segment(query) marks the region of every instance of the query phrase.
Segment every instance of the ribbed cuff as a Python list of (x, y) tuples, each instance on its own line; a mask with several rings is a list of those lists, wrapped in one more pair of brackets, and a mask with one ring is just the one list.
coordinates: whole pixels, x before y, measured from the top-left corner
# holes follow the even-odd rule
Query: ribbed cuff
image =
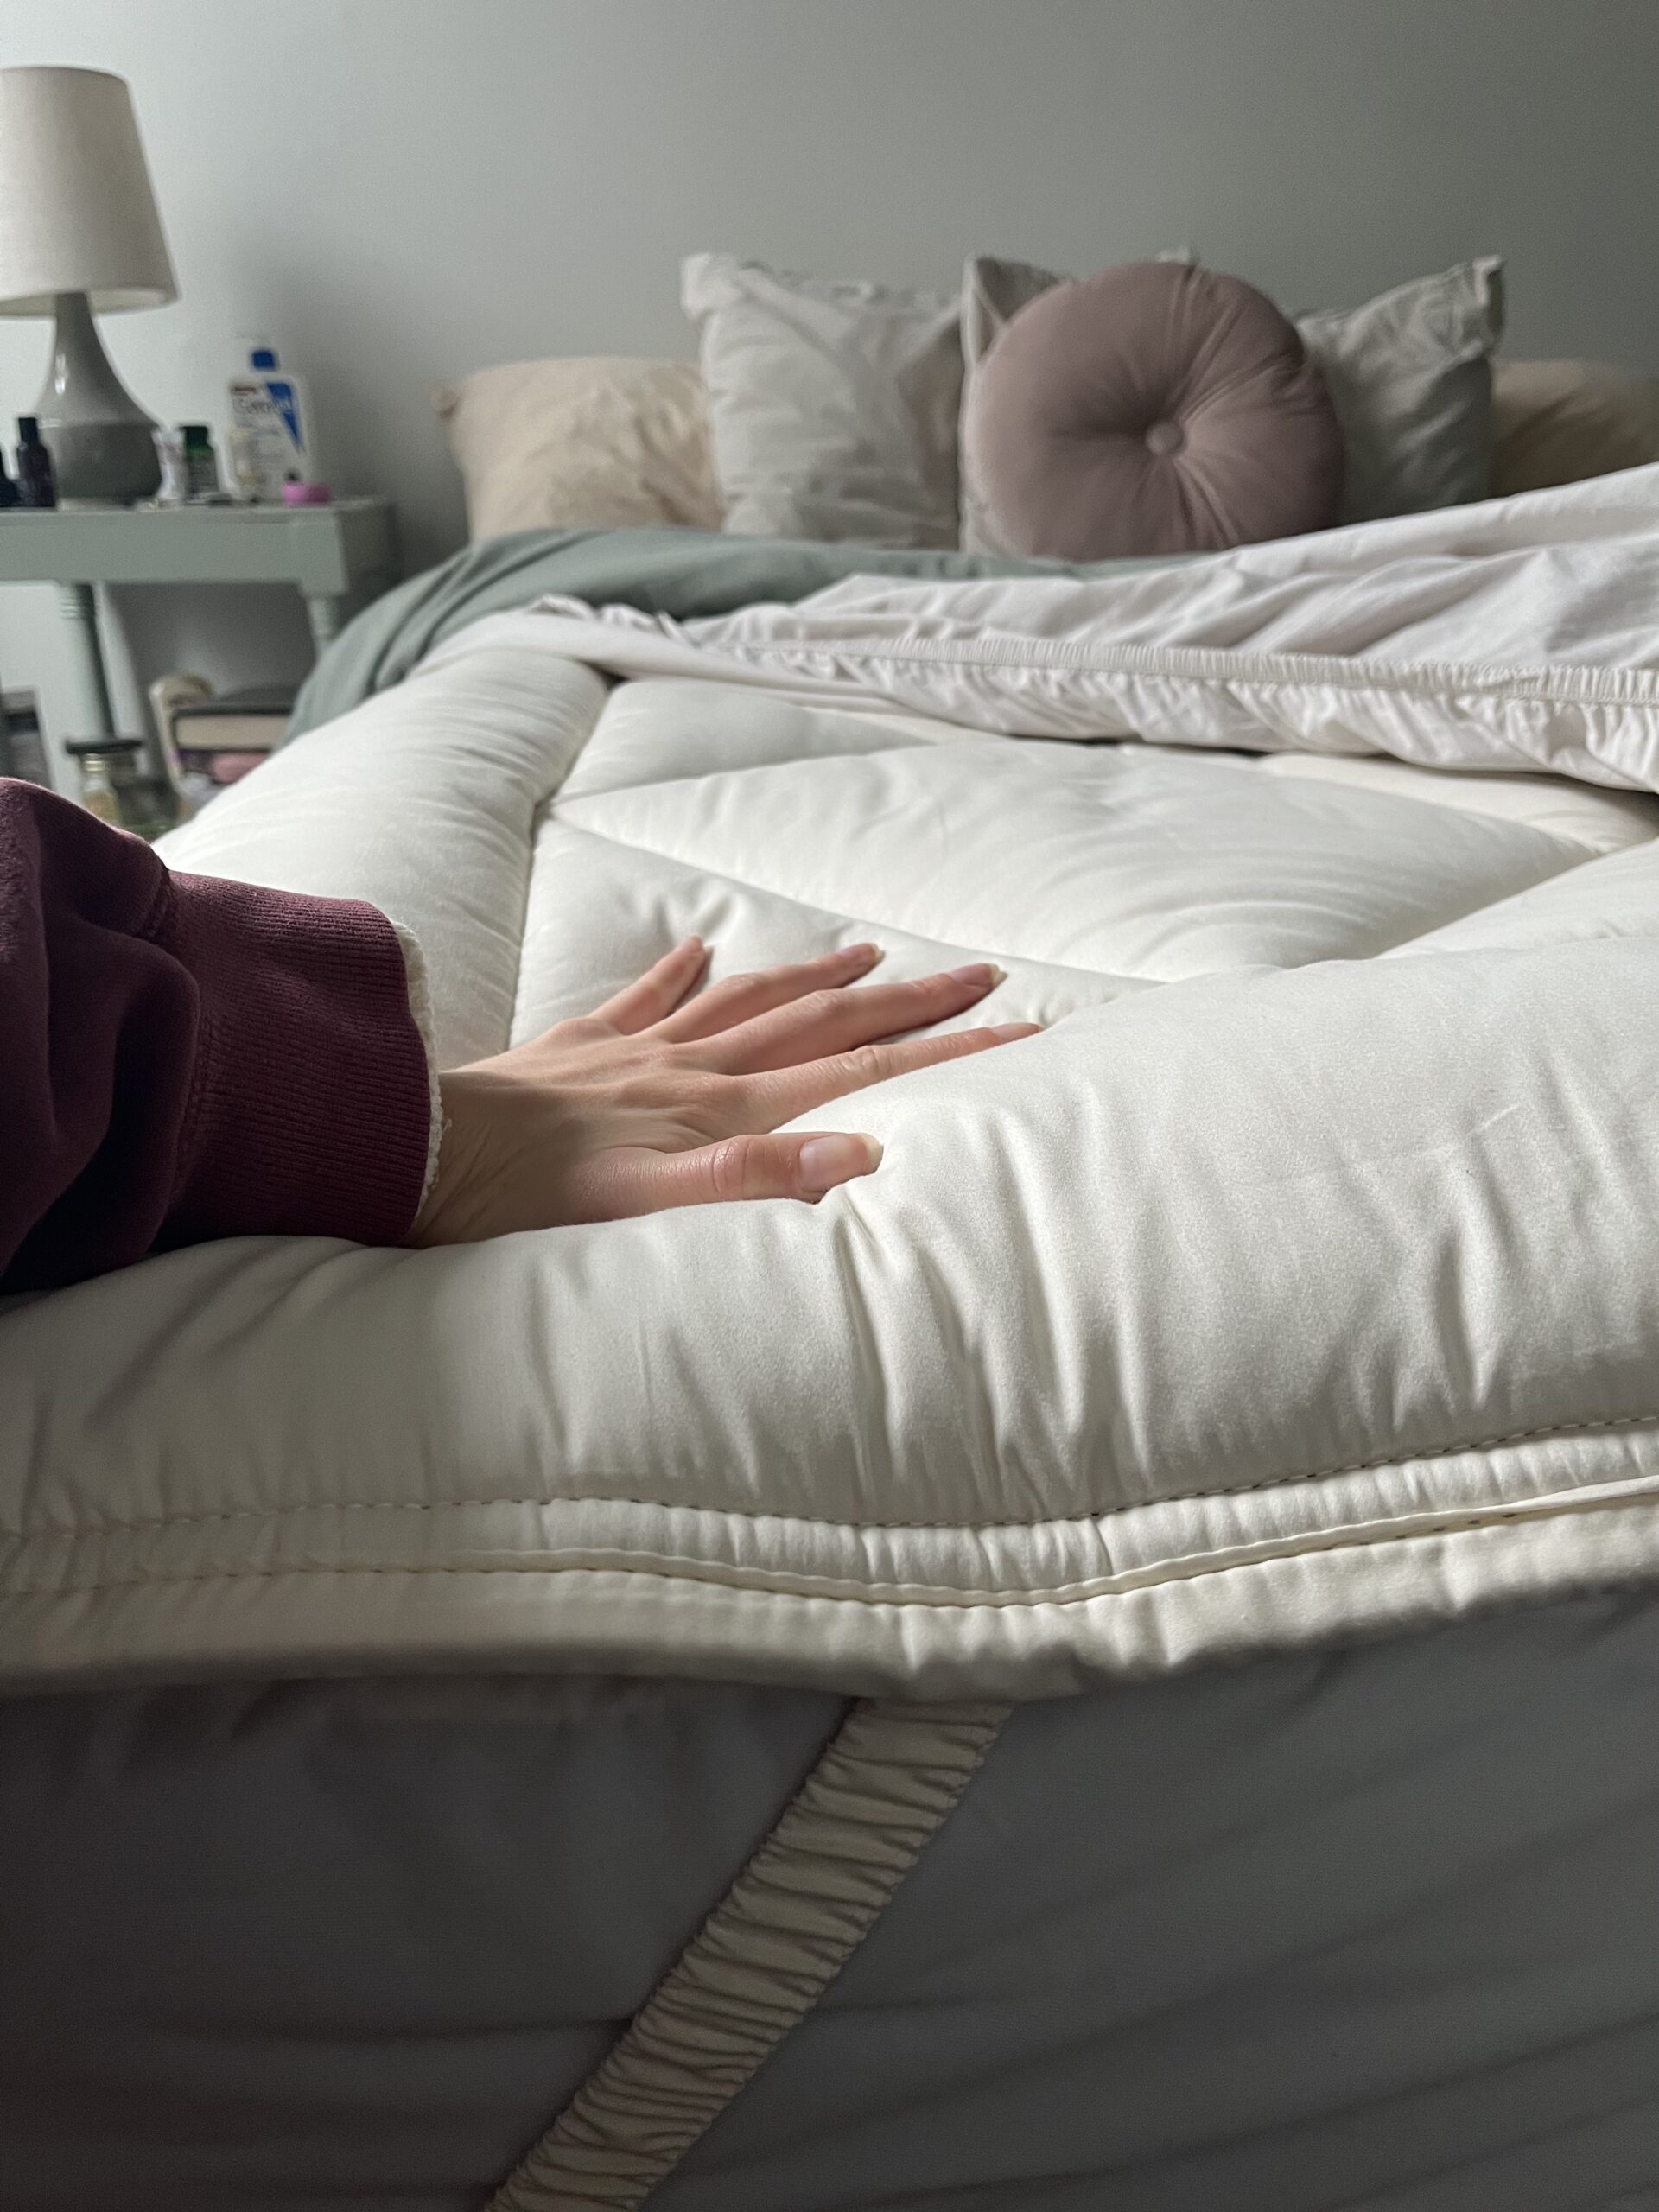
[(210, 878), (174, 874), (168, 911), (153, 937), (189, 968), (201, 995), (194, 1077), (180, 1149), (180, 1176), (158, 1243), (162, 1248), (240, 1233), (331, 1236), (370, 1244), (398, 1243), (409, 1230), (423, 1196), (433, 1130), (431, 1060), (410, 1003), (410, 977), (397, 931), (377, 910), (363, 903), (316, 899)]
[(406, 986), (410, 1011), (419, 1033), (428, 1063), (429, 1127), (426, 1162), (418, 1204), (423, 1206), (436, 1179), (444, 1123), (435, 1038), (435, 1022), (424, 957), (417, 938), (401, 924), (392, 923), (404, 964)]

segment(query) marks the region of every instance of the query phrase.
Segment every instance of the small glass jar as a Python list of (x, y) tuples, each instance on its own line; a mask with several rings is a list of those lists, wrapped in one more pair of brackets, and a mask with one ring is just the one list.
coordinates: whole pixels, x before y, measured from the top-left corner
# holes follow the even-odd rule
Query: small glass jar
[(260, 499), (262, 480), (257, 442), (253, 430), (236, 425), (229, 430), (227, 445), (232, 498), (240, 504), (255, 504)]
[(77, 762), (79, 777), (79, 803), (88, 812), (113, 826), (151, 840), (173, 824), (175, 811), (156, 779), (137, 772), (144, 742), (135, 737), (103, 737), (68, 741), (65, 748)]
[(213, 501), (221, 494), (218, 459), (213, 445), (210, 427), (203, 423), (187, 423), (181, 425), (183, 440), (183, 463), (189, 501)]

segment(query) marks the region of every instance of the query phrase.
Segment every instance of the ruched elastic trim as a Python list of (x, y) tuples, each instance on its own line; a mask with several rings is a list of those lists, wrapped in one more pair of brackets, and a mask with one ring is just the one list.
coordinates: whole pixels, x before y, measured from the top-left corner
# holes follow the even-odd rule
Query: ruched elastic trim
[(642, 2204), (812, 2006), (869, 1932), (927, 1842), (949, 1816), (990, 1748), (1010, 1708), (998, 1702), (909, 1704), (883, 1700), (856, 1704), (778, 1823), (615, 2045), (491, 2200), (485, 2212), (620, 2212)]

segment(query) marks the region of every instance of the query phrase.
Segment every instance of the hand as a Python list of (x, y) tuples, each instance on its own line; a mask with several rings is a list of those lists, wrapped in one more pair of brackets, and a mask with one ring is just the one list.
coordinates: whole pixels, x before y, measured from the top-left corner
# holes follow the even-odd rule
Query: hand
[(690, 938), (589, 1016), (561, 1022), (529, 1044), (440, 1077), (445, 1124), (436, 1177), (408, 1240), (423, 1245), (475, 1241), (524, 1229), (623, 1217), (677, 1206), (739, 1198), (786, 1198), (810, 1200), (878, 1165), (882, 1149), (869, 1135), (771, 1133), (781, 1123), (868, 1084), (1033, 1033), (1039, 1025), (1023, 1022), (920, 1039), (899, 1035), (965, 1011), (1001, 979), (984, 963), (910, 983), (847, 990), (882, 957), (874, 944), (858, 945), (801, 965), (733, 977), (692, 998), (708, 959), (701, 939)]

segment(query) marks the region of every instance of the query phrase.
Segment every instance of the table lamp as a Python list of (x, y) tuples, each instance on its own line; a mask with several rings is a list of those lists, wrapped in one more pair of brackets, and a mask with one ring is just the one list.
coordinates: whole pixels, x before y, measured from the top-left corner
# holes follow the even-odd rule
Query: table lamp
[(56, 333), (46, 383), (34, 410), (53, 458), (60, 501), (67, 505), (127, 505), (155, 492), (161, 478), (151, 436), (156, 424), (127, 392), (104, 351), (92, 315), (168, 304), (179, 296), (126, 81), (105, 72), (65, 67), (16, 67), (0, 70), (0, 315), (56, 317)]

